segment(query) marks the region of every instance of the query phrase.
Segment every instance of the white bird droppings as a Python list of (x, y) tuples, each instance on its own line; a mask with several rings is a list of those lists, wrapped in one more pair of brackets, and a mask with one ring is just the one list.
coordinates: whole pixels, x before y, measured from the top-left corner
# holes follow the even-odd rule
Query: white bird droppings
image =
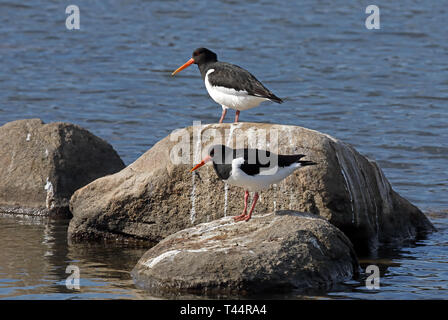
[(47, 191), (46, 204), (47, 209), (51, 209), (54, 207), (54, 203), (53, 199), (54, 195), (54, 189), (52, 184), (49, 180), (49, 177), (47, 177), (45, 186), (44, 187), (45, 190)]
[(227, 216), (228, 200), (228, 192), (229, 186), (227, 182), (225, 182), (224, 189), (225, 187), (224, 202), (224, 216)]
[(170, 250), (144, 263), (144, 265), (145, 265), (150, 268), (154, 267), (154, 266), (163, 260), (169, 257), (172, 259), (176, 255), (182, 251), (179, 250)]
[(190, 198), (191, 202), (190, 220), (192, 224), (195, 222), (196, 213), (195, 206), (195, 195), (196, 191), (195, 176), (196, 175), (195, 172), (192, 172), (192, 189)]

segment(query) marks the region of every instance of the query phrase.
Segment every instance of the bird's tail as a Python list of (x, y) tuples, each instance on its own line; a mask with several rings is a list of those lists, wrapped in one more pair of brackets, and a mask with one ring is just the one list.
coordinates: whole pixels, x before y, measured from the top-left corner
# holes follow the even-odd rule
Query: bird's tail
[(301, 167), (312, 165), (316, 165), (318, 163), (311, 161), (301, 160), (297, 162), (299, 163)]
[(270, 96), (269, 94), (268, 99), (274, 102), (278, 103), (282, 103), (283, 101), (283, 100), (272, 93), (270, 93)]

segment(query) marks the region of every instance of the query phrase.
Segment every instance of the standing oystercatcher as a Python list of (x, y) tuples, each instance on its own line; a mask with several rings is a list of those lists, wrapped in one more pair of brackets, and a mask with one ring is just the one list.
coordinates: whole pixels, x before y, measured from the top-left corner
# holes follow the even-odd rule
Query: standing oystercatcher
[[(232, 185), (245, 188), (244, 205), (244, 209), (242, 214), (234, 217), (234, 221), (250, 220), (257, 201), (259, 196), (258, 192), (267, 188), (272, 184), (278, 183), (294, 172), (295, 170), (305, 166), (314, 165), (317, 163), (311, 161), (299, 160), (305, 156), (301, 154), (293, 155), (278, 155), (267, 151), (255, 149), (234, 149), (221, 145), (216, 145), (211, 147), (209, 153), (201, 162), (191, 169), (192, 172), (212, 160), (214, 169), (219, 178)], [(249, 195), (249, 191), (255, 191), (252, 205), (248, 215), (247, 208)]]
[(270, 100), (281, 104), (283, 101), (269, 90), (250, 73), (246, 70), (236, 65), (224, 62), (218, 62), (217, 55), (213, 52), (205, 48), (198, 48), (192, 53), (192, 58), (172, 73), (173, 75), (193, 64), (197, 64), (205, 83), (206, 89), (213, 100), (222, 106), (222, 114), (219, 123), (222, 123), (226, 114), (228, 108), (236, 110), (235, 122), (238, 122), (240, 111), (254, 108), (264, 101)]

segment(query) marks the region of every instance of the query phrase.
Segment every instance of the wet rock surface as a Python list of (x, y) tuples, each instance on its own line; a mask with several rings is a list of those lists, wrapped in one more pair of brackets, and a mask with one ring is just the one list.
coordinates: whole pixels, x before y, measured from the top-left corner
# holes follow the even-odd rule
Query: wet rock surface
[(137, 284), (157, 295), (186, 293), (240, 295), (285, 290), (328, 289), (335, 283), (353, 278), (357, 274), (359, 266), (351, 243), (343, 233), (324, 219), (308, 214), (291, 211), (282, 211), (256, 216), (248, 222), (234, 222), (231, 217), (225, 217), (208, 223), (204, 223), (178, 232), (168, 237), (146, 252), (131, 272)]
[(51, 215), (69, 215), (69, 200), (74, 191), (100, 177), (117, 172), (125, 167), (122, 161), (111, 145), (82, 128), (76, 125), (67, 123), (55, 123), (45, 124), (39, 119), (28, 119), (10, 122), (0, 127), (0, 212), (18, 214)]

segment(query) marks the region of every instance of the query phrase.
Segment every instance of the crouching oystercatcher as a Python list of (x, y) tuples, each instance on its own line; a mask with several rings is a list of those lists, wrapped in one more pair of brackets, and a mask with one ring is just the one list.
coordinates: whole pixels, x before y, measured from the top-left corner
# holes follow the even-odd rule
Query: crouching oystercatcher
[(206, 89), (213, 100), (222, 106), (222, 114), (219, 123), (222, 123), (229, 107), (236, 110), (235, 123), (239, 120), (240, 111), (250, 109), (258, 106), (261, 102), (269, 100), (278, 103), (283, 103), (282, 99), (276, 96), (251, 74), (246, 70), (236, 65), (224, 62), (218, 62), (217, 55), (213, 52), (205, 48), (198, 48), (192, 53), (192, 58), (172, 73), (173, 75), (193, 64), (197, 64), (200, 71), (201, 75), (205, 82)]
[[(267, 188), (271, 185), (279, 182), (284, 179), (298, 169), (302, 167), (317, 164), (313, 161), (299, 160), (306, 156), (301, 154), (291, 155), (278, 155), (265, 150), (253, 149), (233, 149), (223, 145), (216, 145), (211, 147), (207, 156), (198, 164), (191, 169), (191, 173), (208, 162), (212, 161), (214, 169), (220, 179), (232, 185), (241, 187), (245, 189), (244, 204), (244, 209), (242, 214), (234, 217), (234, 221), (250, 220), (257, 201), (259, 197), (258, 192)], [(255, 192), (251, 208), (247, 215), (247, 211), (249, 191)]]

